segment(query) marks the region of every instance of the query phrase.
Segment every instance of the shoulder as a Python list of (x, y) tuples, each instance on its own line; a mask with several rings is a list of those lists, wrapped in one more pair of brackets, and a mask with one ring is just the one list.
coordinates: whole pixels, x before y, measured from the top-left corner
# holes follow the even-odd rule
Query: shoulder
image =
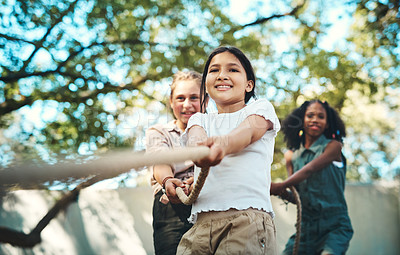
[(290, 156), (290, 160), (293, 162), (295, 162), (299, 160), (300, 158), (301, 160), (302, 153), (305, 150), (304, 147), (302, 147), (300, 148), (295, 150), (291, 150), (290, 149), (291, 153), (287, 155), (285, 155), (285, 159), (288, 156)]
[(199, 126), (205, 128), (206, 128), (207, 124), (209, 123), (208, 118), (209, 118), (209, 114), (205, 113), (202, 113), (198, 112), (196, 113), (190, 117), (187, 125), (185, 133), (192, 127), (195, 126)]
[(167, 124), (164, 124), (158, 123), (154, 125), (153, 125), (148, 128), (148, 130), (163, 130)]
[(325, 147), (323, 151), (323, 154), (330, 158), (337, 161), (341, 161), (342, 149), (343, 144), (340, 142), (336, 140), (332, 139), (328, 139), (328, 142)]
[(245, 114), (248, 116), (254, 114), (262, 117), (266, 120), (269, 120), (272, 124), (272, 130), (274, 130), (275, 131), (271, 134), (277, 135), (276, 134), (280, 129), (280, 123), (275, 111), (275, 110), (271, 102), (266, 99), (258, 99), (251, 103), (246, 107)]
[(270, 101), (264, 98), (260, 98), (262, 99), (258, 99), (254, 101), (249, 104), (248, 103), (248, 107), (253, 108), (258, 108), (262, 109), (273, 108), (273, 107)]
[(161, 124), (159, 123), (149, 127), (146, 131), (146, 133), (158, 132), (162, 132), (167, 129), (169, 123), (165, 124)]
[(146, 131), (146, 135), (149, 136), (149, 135), (164, 134), (173, 132), (173, 131), (178, 129), (178, 128), (175, 123), (175, 121), (171, 121), (167, 123), (159, 123), (149, 127)]
[(205, 113), (197, 112), (195, 114), (190, 117), (191, 118), (203, 118), (207, 116), (209, 114)]
[(291, 150), (289, 150), (285, 152), (284, 155), (284, 156), (286, 163), (291, 163), (292, 161), (293, 155), (293, 151)]
[(286, 161), (291, 161), (293, 156), (293, 152), (292, 150), (288, 150), (284, 153), (284, 157)]
[(329, 147), (330, 148), (339, 148), (341, 149), (343, 145), (342, 143), (334, 139), (328, 138), (324, 135), (321, 135), (315, 143), (317, 147), (318, 146), (323, 147), (325, 149)]
[(252, 102), (245, 107), (245, 111), (250, 114), (254, 113), (257, 114), (261, 115), (268, 118), (275, 118), (276, 116), (275, 110), (271, 102), (266, 99), (259, 99)]
[(338, 141), (333, 139), (329, 139), (326, 145), (325, 150), (329, 149), (332, 150), (339, 151), (340, 153), (343, 146), (343, 144), (342, 143)]
[(188, 125), (189, 126), (196, 124), (200, 124), (201, 123), (206, 119), (207, 119), (208, 115), (207, 113), (202, 113), (198, 112), (196, 113), (189, 118)]

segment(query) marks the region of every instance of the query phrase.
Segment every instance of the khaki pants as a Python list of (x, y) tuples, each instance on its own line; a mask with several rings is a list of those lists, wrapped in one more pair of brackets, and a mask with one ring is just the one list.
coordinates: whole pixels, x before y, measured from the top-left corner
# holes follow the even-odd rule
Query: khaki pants
[(179, 244), (177, 252), (178, 255), (185, 254), (240, 254), (246, 254), (253, 255), (260, 254), (277, 255), (276, 238), (276, 232), (274, 223), (270, 214), (265, 212), (253, 209), (241, 210), (231, 209), (227, 211), (199, 213), (197, 223), (187, 232), (183, 236)]

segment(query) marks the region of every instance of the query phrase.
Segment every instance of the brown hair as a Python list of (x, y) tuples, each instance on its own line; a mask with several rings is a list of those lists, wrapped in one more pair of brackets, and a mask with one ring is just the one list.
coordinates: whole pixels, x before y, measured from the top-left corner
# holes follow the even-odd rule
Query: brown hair
[(193, 80), (197, 82), (198, 82), (200, 88), (201, 85), (202, 75), (199, 73), (195, 71), (179, 71), (173, 75), (173, 80), (171, 86), (170, 84), (171, 91), (170, 96), (172, 99), (173, 92), (176, 86), (177, 81)]

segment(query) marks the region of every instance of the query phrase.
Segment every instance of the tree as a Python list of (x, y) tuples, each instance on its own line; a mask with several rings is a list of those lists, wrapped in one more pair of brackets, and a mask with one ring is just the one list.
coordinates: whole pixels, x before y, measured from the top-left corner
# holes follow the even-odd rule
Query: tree
[[(358, 75), (364, 83), (358, 84), (358, 93), (353, 94), (352, 100), (355, 105), (359, 105), (366, 110), (354, 123), (352, 131), (357, 135), (352, 143), (351, 150), (354, 150), (355, 160), (363, 170), (373, 179), (379, 179), (383, 175), (400, 177), (400, 166), (394, 162), (398, 160), (399, 138), (399, 118), (397, 113), (399, 109), (399, 70), (400, 58), (399, 52), (400, 42), (399, 34), (400, 28), (400, 3), (394, 0), (383, 2), (362, 0), (357, 2), (357, 7), (355, 11), (355, 21), (352, 27), (352, 32), (348, 39), (352, 44), (353, 56), (359, 67)], [(357, 110), (351, 116), (357, 116)]]
[[(400, 168), (395, 162), (398, 157), (397, 152), (400, 147), (397, 111), (399, 107), (399, 44), (400, 16), (398, 0), (384, 3), (377, 1), (358, 1), (327, 3), (307, 0), (290, 19), (280, 19), (277, 23), (259, 23), (265, 31), (275, 31), (274, 37), (287, 37), (288, 47), (271, 58), (270, 66), (275, 66), (264, 78), (265, 84), (275, 84), (275, 96), (286, 97), (279, 102), (278, 116), (286, 116), (290, 111), (306, 100), (316, 98), (326, 100), (339, 111), (345, 120), (348, 131), (348, 137), (345, 144), (345, 153), (348, 157), (349, 169), (348, 178), (367, 181), (384, 177), (389, 178), (399, 176)], [(327, 47), (327, 32), (333, 24), (327, 17), (332, 16), (328, 13), (334, 8), (346, 8), (353, 24), (350, 28), (347, 36), (331, 47)], [(277, 158), (276, 168), (284, 168), (284, 164)], [(278, 136), (277, 149), (285, 148)], [(279, 171), (276, 177), (285, 178), (284, 171)], [(290, 27), (279, 34), (281, 27)], [(269, 52), (276, 53), (276, 48)], [(293, 23), (285, 24), (289, 20)]]
[[(29, 141), (33, 144), (43, 144), (49, 150), (56, 153), (75, 151), (83, 144), (97, 148), (132, 146), (136, 135), (146, 123), (133, 123), (137, 126), (123, 127), (128, 125), (127, 116), (136, 114), (136, 118), (140, 118), (140, 108), (144, 109), (151, 102), (162, 102), (154, 114), (167, 102), (164, 94), (156, 92), (160, 87), (160, 81), (167, 80), (178, 69), (188, 68), (201, 71), (207, 52), (220, 43), (230, 44), (234, 42), (240, 46), (250, 46), (256, 51), (260, 46), (255, 35), (251, 35), (245, 39), (235, 39), (232, 34), (224, 35), (226, 28), (233, 25), (213, 1), (204, 1), (200, 3), (183, 1), (128, 1), (84, 1), (83, 0), (50, 2), (42, 1), (16, 1), (15, 5), (3, 3), (2, 31), (0, 40), (4, 62), (2, 60), (0, 83), (1, 92), (0, 105), (1, 125), (4, 129), (16, 124), (12, 122), (18, 118), (12, 114), (21, 108), (38, 104), (54, 104), (59, 113), (55, 121), (42, 118), (47, 127), (40, 130), (40, 134), (22, 127), (22, 140)], [(118, 134), (121, 129), (131, 129), (128, 138)], [(196, 22), (188, 23), (192, 14), (201, 18)], [(213, 18), (217, 14), (219, 21)]]
[[(354, 166), (353, 177), (359, 179), (358, 168), (377, 169), (377, 165), (371, 164), (366, 160), (377, 147), (380, 151), (381, 161), (387, 164), (397, 156), (387, 148), (399, 145), (398, 141), (391, 139), (399, 133), (392, 128), (396, 118), (389, 123), (378, 120), (379, 137), (371, 135), (373, 128), (359, 129), (368, 120), (359, 113), (355, 117), (351, 110), (359, 103), (354, 100), (362, 97), (366, 100), (364, 104), (370, 106), (384, 98), (392, 98), (398, 82), (398, 3), (391, 1), (385, 4), (375, 1), (334, 2), (330, 5), (316, 1), (282, 1), (273, 5), (257, 1), (251, 2), (248, 12), (255, 15), (248, 23), (241, 23), (226, 14), (227, 1), (142, 1), (76, 0), (51, 2), (29, 1), (3, 2), (0, 37), (2, 59), (0, 69), (0, 125), (3, 130), (1, 150), (5, 156), (1, 159), (3, 167), (12, 164), (24, 151), (22, 158), (40, 158), (50, 162), (60, 154), (71, 157), (71, 153), (90, 151), (100, 152), (107, 149), (136, 146), (140, 150), (144, 129), (167, 114), (165, 85), (172, 73), (179, 69), (188, 68), (201, 71), (209, 51), (222, 44), (231, 44), (243, 49), (253, 62), (259, 79), (257, 86), (259, 96), (269, 98), (276, 107), (278, 115), (282, 118), (303, 101), (315, 97), (326, 100), (343, 114), (350, 132), (349, 161)], [(327, 19), (329, 10), (346, 6), (354, 23), (349, 36), (331, 49), (324, 48), (324, 41), (332, 21)], [(277, 139), (273, 176), (284, 178), (285, 172), (282, 151), (286, 148), (280, 135)], [(38, 125), (29, 124), (22, 112), (28, 107), (48, 111), (53, 108), (52, 118), (43, 114)], [(399, 106), (394, 99), (390, 104), (381, 104), (390, 117)], [(371, 150), (361, 146), (365, 137), (371, 137), (371, 143), (377, 146)], [(269, 6), (270, 13), (262, 13), (261, 4)], [(366, 44), (372, 40), (373, 46)]]
[[(132, 147), (143, 137), (144, 130), (166, 112), (165, 107), (167, 98), (161, 89), (177, 69), (189, 68), (201, 72), (208, 53), (214, 48), (222, 44), (232, 44), (245, 50), (248, 55), (255, 59), (268, 56), (268, 47), (262, 46), (261, 34), (250, 30), (239, 36), (234, 34), (247, 26), (236, 25), (221, 9), (227, 1), (131, 1), (81, 0), (67, 1), (56, 2), (34, 1), (18, 1), (14, 4), (3, 2), (2, 29), (0, 36), (1, 51), (5, 60), (1, 65), (0, 124), (3, 129), (3, 151), (2, 166), (9, 166), (19, 160), (30, 158), (36, 161), (57, 162), (59, 157), (79, 160), (78, 150), (99, 152), (113, 148)], [(41, 108), (40, 124), (33, 127), (22, 113), (25, 108)], [(54, 111), (52, 119), (45, 111)]]

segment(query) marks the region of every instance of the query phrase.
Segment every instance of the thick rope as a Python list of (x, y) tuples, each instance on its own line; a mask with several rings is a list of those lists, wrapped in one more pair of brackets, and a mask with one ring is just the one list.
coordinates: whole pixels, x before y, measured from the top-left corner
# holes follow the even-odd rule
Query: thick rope
[(301, 226), (302, 216), (301, 201), (298, 193), (295, 187), (294, 186), (290, 186), (289, 188), (291, 191), (294, 197), (295, 202), (297, 207), (297, 220), (295, 225), (296, 227), (296, 231), (295, 242), (293, 248), (293, 255), (297, 255), (298, 253), (299, 246), (301, 234)]
[(166, 150), (148, 153), (144, 152), (122, 151), (105, 154), (81, 164), (77, 164), (73, 162), (62, 162), (51, 165), (45, 164), (36, 164), (33, 162), (26, 162), (20, 165), (5, 169), (0, 169), (0, 186), (11, 186), (13, 185), (26, 186), (43, 183), (48, 181), (59, 180), (57, 181), (85, 178), (95, 175), (101, 175), (111, 178), (130, 171), (133, 169), (138, 169), (147, 166), (161, 164), (171, 164), (179, 162), (184, 162), (188, 160), (194, 161), (203, 158), (209, 154), (209, 148), (205, 146), (198, 146), (196, 147), (189, 147)]
[(177, 195), (181, 201), (183, 203), (186, 205), (190, 205), (194, 203), (197, 199), (204, 184), (209, 172), (209, 167), (205, 168), (202, 168), (200, 172), (197, 180), (189, 196), (186, 195), (181, 187), (177, 187), (176, 190)]

